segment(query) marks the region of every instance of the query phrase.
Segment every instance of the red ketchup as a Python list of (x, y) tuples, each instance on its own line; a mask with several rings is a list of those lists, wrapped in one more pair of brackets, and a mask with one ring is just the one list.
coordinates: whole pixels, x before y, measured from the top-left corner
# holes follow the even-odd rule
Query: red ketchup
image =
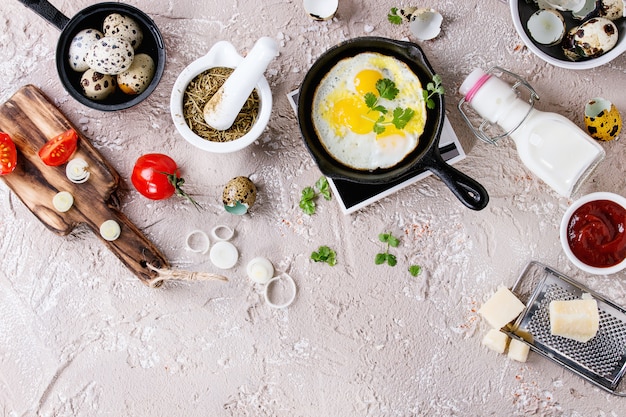
[(590, 266), (599, 268), (615, 266), (626, 258), (626, 209), (613, 201), (605, 200), (596, 200), (584, 204), (574, 212), (569, 222), (567, 230), (568, 243), (574, 255), (582, 262)]

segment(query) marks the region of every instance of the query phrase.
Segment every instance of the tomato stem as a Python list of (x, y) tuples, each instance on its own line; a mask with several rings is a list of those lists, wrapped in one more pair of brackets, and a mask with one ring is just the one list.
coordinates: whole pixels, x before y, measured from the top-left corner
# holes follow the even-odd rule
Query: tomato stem
[(184, 178), (178, 177), (176, 173), (171, 174), (166, 172), (161, 172), (167, 176), (168, 180), (172, 186), (174, 186), (175, 191), (176, 195), (182, 196), (191, 202), (198, 211), (203, 207), (193, 199), (190, 195), (185, 192), (182, 188), (185, 182)]

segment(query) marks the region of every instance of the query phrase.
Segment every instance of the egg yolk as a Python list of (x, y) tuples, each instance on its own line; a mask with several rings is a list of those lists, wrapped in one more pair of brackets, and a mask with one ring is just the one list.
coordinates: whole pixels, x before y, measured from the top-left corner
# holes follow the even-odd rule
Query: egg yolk
[(378, 116), (378, 112), (372, 112), (372, 117), (365, 117), (369, 110), (361, 97), (352, 96), (352, 97), (343, 98), (334, 103), (333, 111), (330, 113), (331, 125), (335, 127), (342, 126), (348, 127), (352, 132), (359, 134), (365, 134), (371, 132), (373, 128), (373, 122)]
[(364, 95), (368, 93), (368, 92), (375, 93), (377, 92), (376, 86), (376, 82), (384, 78), (382, 74), (379, 71), (371, 69), (366, 69), (357, 73), (354, 79), (354, 85), (356, 90), (359, 94)]

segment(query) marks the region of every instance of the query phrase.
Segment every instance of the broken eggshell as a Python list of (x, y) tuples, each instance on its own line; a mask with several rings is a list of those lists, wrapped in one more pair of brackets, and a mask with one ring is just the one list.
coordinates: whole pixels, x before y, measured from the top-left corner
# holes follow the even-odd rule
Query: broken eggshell
[(615, 105), (608, 100), (601, 98), (593, 98), (586, 103), (585, 108), (585, 117), (584, 121), (588, 132), (595, 139), (603, 141), (609, 141), (617, 139), (622, 127), (622, 123), (621, 116)]
[(254, 203), (256, 198), (257, 189), (253, 182), (247, 177), (239, 176), (230, 180), (224, 187), (222, 198), (223, 204), (226, 211), (232, 214), (241, 215), (245, 214)]
[(315, 20), (327, 20), (333, 18), (337, 10), (338, 6), (338, 0), (303, 0), (303, 5), (305, 10), (310, 17)]
[(418, 8), (410, 13), (409, 23), (411, 32), (418, 40), (431, 40), (438, 36), (441, 30), (441, 26), (443, 21), (443, 16), (437, 11), (433, 9)]
[(531, 15), (527, 22), (527, 27), (531, 37), (538, 43), (548, 46), (553, 46), (559, 44), (565, 35), (566, 29), (565, 21), (560, 12), (554, 9), (540, 9)]
[(570, 59), (574, 61), (584, 58), (593, 58), (598, 57), (613, 49), (619, 39), (617, 26), (611, 20), (600, 17), (587, 20), (579, 26), (571, 29), (565, 37), (562, 43), (563, 53)]
[(616, 20), (626, 16), (626, 1), (622, 0), (587, 0), (583, 2), (582, 7), (572, 9), (572, 18), (580, 20), (587, 20), (594, 17), (604, 17), (611, 20)]

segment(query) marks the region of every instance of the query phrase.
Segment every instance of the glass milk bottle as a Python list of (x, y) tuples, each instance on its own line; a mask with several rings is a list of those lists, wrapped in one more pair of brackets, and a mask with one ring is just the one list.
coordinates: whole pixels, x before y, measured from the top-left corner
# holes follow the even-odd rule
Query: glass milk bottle
[[(463, 110), (463, 104), (467, 103), (487, 122), (499, 125), (506, 133), (497, 137), (510, 136), (514, 141), (521, 160), (533, 173), (561, 195), (571, 197), (604, 157), (605, 153), (600, 145), (569, 119), (561, 115), (537, 110), (533, 104), (538, 97), (529, 85), (516, 75), (500, 68), (495, 68), (487, 72), (477, 69), (470, 73), (461, 86), (460, 91), (464, 97), (459, 104), (459, 109), (478, 137), (490, 143), (495, 143), (494, 139), (486, 136), (483, 130), (474, 128)], [(513, 86), (494, 74), (494, 69), (512, 76), (518, 80)], [(520, 98), (517, 89), (521, 84), (530, 90), (532, 98), (528, 101)]]

